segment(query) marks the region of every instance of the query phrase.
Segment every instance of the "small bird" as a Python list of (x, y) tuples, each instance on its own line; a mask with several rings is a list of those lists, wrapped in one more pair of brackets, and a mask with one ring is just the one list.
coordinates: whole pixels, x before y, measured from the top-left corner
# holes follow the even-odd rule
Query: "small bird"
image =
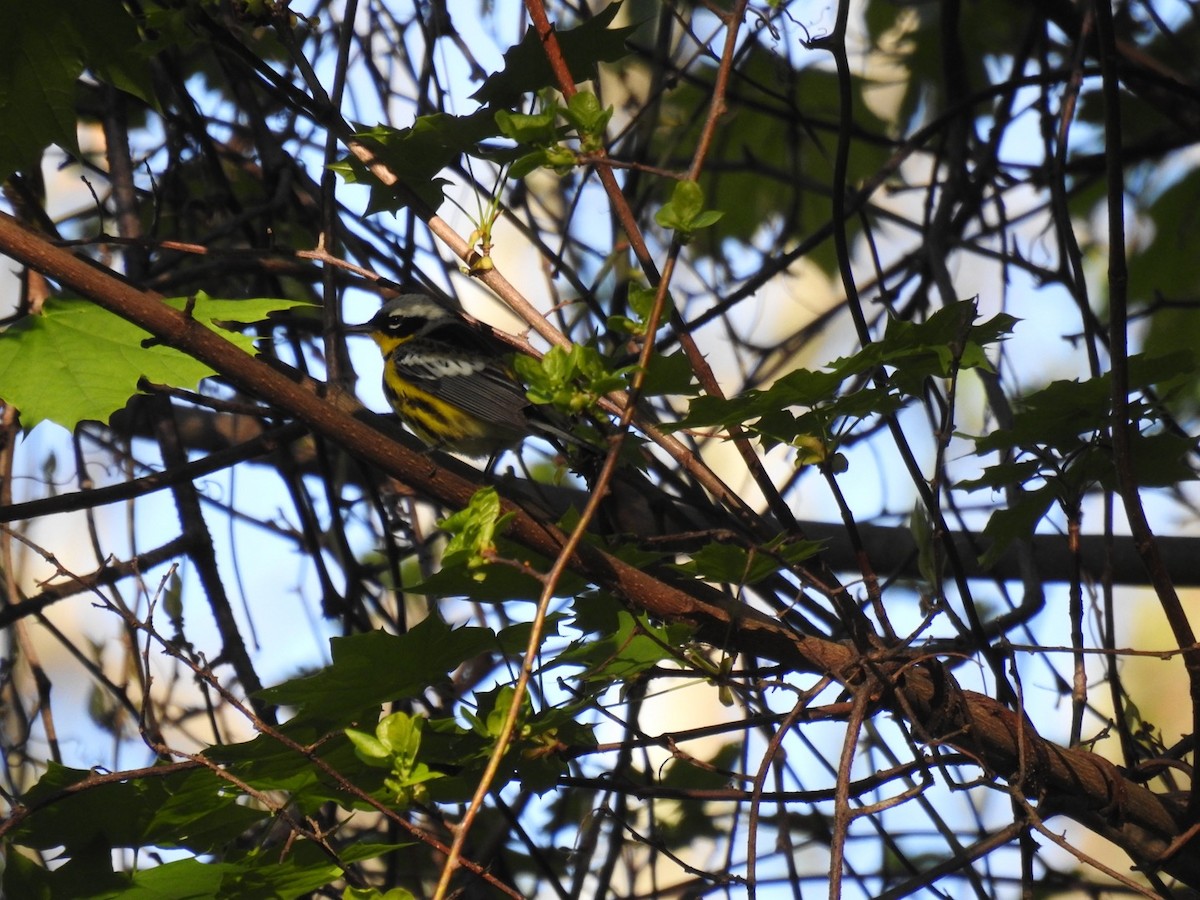
[(383, 389), (390, 406), (417, 437), (432, 447), (478, 458), (494, 456), (533, 435), (572, 438), (566, 430), (553, 422), (552, 412), (531, 403), (510, 364), (514, 350), (483, 327), (469, 322), (454, 310), (425, 294), (407, 293), (388, 301), (369, 322), (347, 328), (348, 332), (369, 334), (384, 356)]

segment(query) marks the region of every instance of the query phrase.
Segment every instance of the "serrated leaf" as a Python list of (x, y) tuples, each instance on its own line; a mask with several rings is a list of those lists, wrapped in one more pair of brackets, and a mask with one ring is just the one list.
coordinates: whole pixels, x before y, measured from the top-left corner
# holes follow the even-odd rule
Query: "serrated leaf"
[[(286, 900), (307, 896), (330, 883), (339, 880), (344, 874), (342, 865), (335, 861), (321, 848), (308, 841), (296, 841), (281, 861), (278, 853), (253, 856), (240, 865), (226, 863), (220, 864), (225, 873), (219, 896), (231, 900), (238, 898), (268, 897)], [(361, 841), (338, 849), (338, 858), (343, 865), (378, 857), (404, 847), (409, 844), (374, 844)]]
[(514, 113), (502, 108), (495, 113), (495, 121), (502, 135), (519, 144), (536, 145), (552, 143), (559, 137), (556, 125), (556, 113), (552, 111), (535, 114)]
[(1042, 464), (1040, 460), (1028, 460), (1015, 463), (1002, 463), (984, 468), (979, 478), (967, 479), (956, 483), (955, 488), (971, 492), (985, 487), (997, 490), (1018, 484), (1024, 484), (1040, 471)]
[[(1089, 441), (1091, 435), (1109, 425), (1112, 387), (1111, 373), (1088, 379), (1055, 381), (1021, 399), (1011, 427), (976, 438), (976, 451), (982, 453), (1019, 448), (1046, 447), (1067, 451), (1079, 448), (1082, 436)], [(1195, 355), (1190, 351), (1178, 351), (1162, 355), (1135, 354), (1129, 358), (1129, 389), (1137, 390), (1154, 385), (1169, 384), (1196, 371)]]
[(193, 858), (187, 858), (145, 868), (135, 873), (130, 886), (123, 891), (91, 896), (127, 900), (214, 900), (222, 897), (221, 884), (226, 875), (237, 870), (237, 863), (205, 863)]
[(374, 888), (359, 888), (351, 886), (346, 888), (342, 895), (341, 900), (416, 900), (415, 896), (407, 890), (402, 888), (393, 888), (384, 893)]
[(840, 374), (799, 369), (785, 375), (764, 391), (751, 390), (737, 397), (725, 399), (702, 395), (691, 402), (687, 416), (674, 427), (726, 426), (745, 423), (792, 406), (811, 407), (833, 397), (844, 379)]
[(1021, 447), (1041, 446), (1062, 449), (1074, 449), (1080, 444), (1080, 435), (1093, 432), (1107, 424), (1111, 387), (1106, 377), (1079, 381), (1056, 381), (1022, 399), (1011, 426), (976, 439), (976, 452), (981, 454)]
[(292, 721), (320, 721), (334, 727), (349, 727), (360, 710), (419, 693), (469, 658), (496, 649), (496, 636), (489, 628), (465, 627), (453, 630), (436, 616), (430, 616), (402, 636), (377, 632), (330, 639), (332, 663), (317, 673), (289, 681), (261, 692), (260, 696), (269, 703), (296, 707), (300, 710)]
[[(0, 397), (20, 410), (22, 426), (28, 429), (47, 419), (73, 430), (81, 420), (106, 421), (138, 392), (139, 379), (193, 390), (213, 369), (175, 349), (151, 342), (150, 333), (93, 303), (78, 299), (48, 301), (42, 314), (24, 318), (0, 334)], [(223, 323), (250, 323), (263, 320), (271, 312), (301, 305), (299, 301), (277, 299), (219, 300), (198, 294), (190, 311), (193, 317), (247, 352), (253, 353), (256, 336), (225, 330)], [(180, 311), (188, 306), (188, 298), (176, 298), (162, 301)]]
[(670, 355), (653, 354), (650, 358), (642, 388), (644, 396), (672, 395), (683, 395), (695, 393), (695, 376), (691, 363), (684, 352), (680, 351)]
[[(443, 557), (442, 566), (430, 576), (414, 584), (403, 586), (406, 593), (437, 597), (470, 597), (472, 602), (497, 603), (513, 601), (536, 601), (542, 593), (544, 584), (531, 574), (506, 565), (471, 567), (465, 564), (447, 565)], [(495, 541), (496, 554), (503, 558), (519, 559), (534, 572), (549, 571), (550, 562), (533, 552), (501, 537)], [(585, 588), (586, 582), (576, 574), (566, 571), (556, 585), (555, 597), (572, 596)], [(459, 563), (468, 563), (469, 557), (461, 557)]]
[(4, 5), (4, 26), (0, 30), (0, 180), (36, 162), (47, 145), (56, 144), (73, 153), (77, 153), (76, 81), (86, 68), (105, 81), (149, 101), (154, 96), (147, 59), (134, 50), (139, 40), (136, 26), (121, 0), (51, 0), (50, 4), (16, 3)]
[[(319, 772), (306, 757), (268, 735), (260, 735), (254, 739), (234, 744), (215, 745), (205, 752), (206, 757), (224, 766), (257, 789), (287, 791), (298, 808), (312, 810), (331, 800), (344, 804), (348, 800), (335, 786), (324, 781)], [(372, 723), (378, 719), (379, 705), (345, 712), (339, 721), (321, 720), (311, 716), (307, 721), (292, 719), (280, 727), (282, 732), (301, 746), (319, 745), (319, 756), (326, 763), (352, 780), (364, 775), (371, 769), (357, 757), (352, 744), (344, 735), (329, 733), (347, 725)]]
[(1051, 485), (1024, 494), (1013, 506), (999, 509), (993, 512), (984, 530), (984, 535), (992, 542), (979, 560), (981, 568), (988, 569), (1003, 556), (1014, 541), (1031, 539), (1038, 524), (1046, 514), (1058, 495)]
[[(496, 107), (514, 107), (523, 94), (558, 85), (540, 40), (533, 28), (529, 28), (520, 43), (504, 53), (504, 69), (487, 78), (482, 86), (470, 96), (479, 103)], [(574, 82), (578, 83), (596, 77), (598, 62), (614, 62), (627, 54), (625, 42), (637, 26), (608, 28), (621, 8), (621, 2), (615, 2), (576, 28), (556, 30), (557, 40)]]
[[(13, 837), (19, 844), (40, 849), (63, 847), (67, 856), (81, 853), (94, 846), (117, 847), (136, 847), (150, 844), (186, 848), (198, 853), (212, 852), (263, 818), (263, 812), (238, 805), (236, 794), (210, 772), (203, 770), (99, 785), (61, 797), (39, 809), (23, 822)], [(92, 776), (90, 771), (71, 769), (51, 763), (42, 778), (21, 799), (31, 807)]]
[(708, 581), (747, 585), (755, 583), (779, 570), (782, 565), (799, 562), (819, 553), (822, 545), (816, 541), (794, 541), (768, 549), (771, 552), (753, 551), (731, 544), (710, 542), (693, 554), (689, 562), (676, 566), (678, 570), (695, 575)]
[[(678, 623), (657, 627), (644, 618), (636, 618), (622, 608), (616, 612), (615, 630), (597, 638), (589, 637), (564, 651), (552, 662), (552, 666), (573, 665), (583, 666), (585, 671), (578, 676), (583, 682), (622, 680), (632, 678), (666, 660), (677, 658), (669, 649), (681, 647), (690, 637), (691, 628)], [(588, 618), (580, 608), (581, 604), (577, 601), (576, 625), (586, 631)]]
[(837, 360), (830, 368), (844, 378), (864, 374), (885, 366), (891, 368), (890, 383), (909, 396), (919, 395), (926, 379), (932, 377), (946, 378), (952, 374), (953, 369), (992, 368), (983, 347), (1003, 339), (1019, 320), (1006, 314), (1000, 314), (983, 323), (973, 324), (977, 316), (977, 304), (974, 298), (949, 304), (939, 309), (923, 321), (889, 320), (884, 337), (851, 356)]
[[(443, 199), (443, 186), (450, 183), (437, 175), (482, 141), (500, 134), (494, 113), (486, 109), (464, 116), (455, 116), (439, 113), (418, 117), (412, 126), (400, 129), (382, 125), (358, 133), (356, 137), (372, 148), (376, 156), (405, 187), (431, 208), (438, 209)], [(405, 206), (407, 198), (392, 187), (382, 184), (356, 157), (347, 156), (330, 167), (350, 183), (371, 184), (371, 193), (366, 212), (395, 211)]]
[(456, 568), (465, 566), (472, 568), (484, 565), (486, 561), (486, 554), (493, 550), (495, 538), (509, 517), (501, 515), (501, 506), (498, 493), (493, 486), (475, 491), (467, 507), (452, 514), (439, 523), (440, 529), (452, 535), (443, 556), (443, 566)]

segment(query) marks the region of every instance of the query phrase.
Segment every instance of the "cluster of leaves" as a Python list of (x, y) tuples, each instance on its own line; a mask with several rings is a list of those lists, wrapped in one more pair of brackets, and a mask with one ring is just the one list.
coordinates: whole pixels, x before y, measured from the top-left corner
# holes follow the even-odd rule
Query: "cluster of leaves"
[[(1108, 377), (1055, 382), (1024, 397), (1010, 427), (975, 439), (976, 452), (982, 457), (994, 453), (1003, 461), (986, 466), (978, 478), (964, 480), (957, 485), (968, 492), (985, 488), (998, 491), (1021, 485), (1019, 498), (992, 513), (985, 531), (991, 543), (981, 562), (989, 566), (1006, 552), (1013, 542), (1029, 538), (1052, 507), (1076, 511), (1087, 493), (1095, 489), (1116, 490), (1117, 482), (1111, 443), (1111, 384)], [(1163, 357), (1134, 356), (1130, 360), (1130, 388), (1138, 393), (1130, 408), (1131, 421), (1138, 425), (1130, 445), (1138, 483), (1147, 487), (1165, 487), (1195, 478), (1188, 459), (1194, 441), (1165, 426), (1162, 401), (1155, 399), (1154, 388), (1169, 395), (1197, 371), (1193, 353), (1182, 351)]]
[[(432, 616), (403, 636), (374, 632), (332, 640), (332, 664), (314, 674), (288, 681), (264, 692), (263, 699), (295, 710), (288, 722), (245, 743), (214, 746), (185, 765), (166, 763), (135, 778), (104, 779), (95, 772), (54, 766), (21, 798), (26, 812), (9, 837), (15, 845), (57, 853), (53, 872), (11, 852), (4, 885), (9, 896), (128, 896), (131, 890), (162, 896), (301, 896), (343, 876), (358, 863), (404, 849), (412, 844), (342, 843), (313, 834), (281, 853), (263, 845), (232, 851), (245, 834), (265, 834), (278, 817), (315, 820), (324, 805), (332, 802), (347, 810), (401, 809), (430, 802), (456, 802), (468, 798), (493, 745), (511, 693), (511, 686), (481, 693), (465, 728), (452, 717), (429, 718), (397, 712), (380, 721), (371, 736), (360, 724), (375, 721), (381, 705), (415, 698), (473, 656), (512, 651), (525, 639), (520, 626), (498, 634), (481, 626), (451, 629)], [(569, 708), (528, 715), (506, 758), (503, 775), (544, 791), (554, 784), (565, 766), (562, 750), (585, 751), (595, 743), (586, 727), (577, 725)], [(113, 871), (113, 850), (143, 851), (157, 847), (177, 858), (130, 872)], [(220, 852), (222, 862), (204, 865), (194, 858)]]
[[(588, 153), (598, 148), (613, 109), (602, 107), (594, 93), (582, 90), (563, 106), (547, 98), (540, 113), (526, 114), (511, 110), (525, 94), (540, 92), (556, 84), (554, 75), (532, 28), (522, 42), (504, 54), (504, 69), (488, 77), (471, 98), (482, 106), (470, 115), (456, 116), (440, 113), (418, 117), (413, 125), (399, 130), (382, 124), (356, 136), (368, 143), (410, 194), (382, 186), (357, 159), (348, 156), (332, 167), (350, 183), (363, 182), (373, 186), (368, 212), (393, 211), (406, 205), (411, 194), (435, 210), (443, 200), (446, 180), (437, 176), (447, 168), (457, 166), (465, 153), (511, 162), (510, 177), (521, 178), (543, 166), (563, 174), (579, 163), (578, 152)], [(621, 7), (615, 2), (577, 28), (560, 30), (557, 35), (567, 65), (580, 83), (596, 77), (598, 63), (615, 61), (626, 55), (625, 41), (632, 27), (610, 27)], [(490, 149), (485, 142), (504, 136), (518, 145), (514, 152)], [(577, 140), (578, 151), (568, 148), (561, 143), (569, 134)]]
[[(573, 95), (565, 106), (550, 102), (544, 104), (546, 108), (538, 114), (512, 113), (503, 109), (496, 112), (495, 119), (501, 133), (519, 146), (534, 148), (514, 161), (509, 170), (509, 178), (523, 178), (538, 168), (548, 168), (561, 175), (567, 174), (579, 161), (579, 153), (592, 153), (602, 148), (605, 130), (613, 112), (612, 108), (603, 109), (594, 93), (585, 91)], [(563, 145), (562, 140), (574, 135), (578, 141), (578, 151)], [(559, 118), (567, 124), (559, 126)]]
[[(797, 464), (815, 464), (838, 460), (838, 445), (867, 417), (892, 414), (921, 394), (928, 379), (956, 378), (958, 371), (979, 368), (992, 370), (984, 349), (1011, 332), (1016, 320), (1004, 313), (976, 325), (976, 301), (968, 300), (945, 306), (920, 323), (890, 319), (884, 336), (853, 355), (837, 360), (822, 372), (798, 368), (779, 378), (771, 387), (727, 399), (704, 396), (692, 401), (687, 415), (677, 427), (745, 426), (769, 448), (783, 443), (798, 448)], [(844, 457), (835, 466), (842, 470)]]

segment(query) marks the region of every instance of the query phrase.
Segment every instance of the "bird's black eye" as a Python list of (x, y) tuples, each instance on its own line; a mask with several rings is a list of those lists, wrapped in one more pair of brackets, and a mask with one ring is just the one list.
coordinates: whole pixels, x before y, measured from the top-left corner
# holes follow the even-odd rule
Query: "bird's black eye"
[(404, 316), (393, 316), (388, 318), (383, 325), (384, 330), (390, 335), (397, 337), (407, 337), (413, 335), (427, 323), (423, 317), (406, 315)]

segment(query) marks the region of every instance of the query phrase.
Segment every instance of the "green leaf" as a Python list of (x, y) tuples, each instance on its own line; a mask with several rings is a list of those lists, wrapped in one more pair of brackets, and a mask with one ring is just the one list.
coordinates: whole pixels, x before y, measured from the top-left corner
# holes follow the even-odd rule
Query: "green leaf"
[(1198, 369), (1197, 357), (1193, 349), (1190, 347), (1160, 354), (1142, 353), (1131, 355), (1128, 360), (1129, 374), (1129, 385), (1131, 389), (1139, 389), (1151, 386), (1169, 385), (1182, 378), (1193, 377)]
[[(227, 768), (256, 789), (268, 791), (287, 791), (298, 809), (310, 811), (331, 800), (346, 805), (350, 800), (333, 785), (324, 781), (319, 771), (308, 758), (268, 735), (261, 735), (250, 740), (234, 744), (220, 744), (209, 748), (204, 754), (211, 760)], [(341, 721), (321, 720), (316, 717), (294, 717), (279, 728), (288, 738), (300, 746), (315, 746), (320, 759), (352, 781), (375, 774), (355, 755), (352, 743), (339, 730), (349, 725), (377, 721), (379, 714), (379, 705), (344, 712)]]
[(545, 149), (539, 149), (522, 156), (512, 163), (508, 171), (509, 179), (522, 179), (534, 171), (545, 166), (552, 166), (549, 152)]
[[(499, 133), (495, 115), (491, 110), (483, 109), (465, 117), (439, 113), (418, 117), (412, 126), (400, 130), (383, 125), (357, 133), (356, 137), (371, 148), (377, 157), (403, 185), (425, 204), (436, 210), (444, 199), (443, 186), (450, 182), (438, 176), (443, 170), (455, 164), (463, 154), (475, 148), (478, 143)], [(356, 157), (347, 156), (331, 166), (348, 183), (363, 183), (371, 185), (371, 195), (366, 212), (395, 211), (407, 205), (407, 196), (379, 181)]]
[[(471, 98), (482, 104), (497, 107), (515, 107), (523, 94), (538, 91), (546, 87), (557, 87), (557, 82), (541, 42), (533, 28), (528, 28), (520, 44), (505, 51), (503, 70), (488, 77)], [(598, 63), (618, 60), (628, 53), (624, 42), (637, 26), (608, 28), (620, 10), (621, 2), (615, 2), (576, 28), (556, 31), (558, 42), (574, 83), (596, 78)]]
[(979, 561), (981, 567), (986, 570), (1002, 557), (1014, 541), (1031, 539), (1038, 524), (1046, 514), (1057, 497), (1055, 487), (1048, 485), (1033, 491), (1024, 493), (1014, 505), (994, 511), (984, 529), (984, 535), (992, 542)]
[(680, 351), (669, 355), (653, 354), (650, 359), (643, 385), (643, 394), (647, 396), (674, 395), (690, 395), (695, 393), (695, 374), (686, 353)]
[(374, 888), (365, 888), (347, 887), (342, 895), (342, 900), (416, 900), (415, 896), (407, 890), (402, 888), (395, 888), (383, 893)]
[[(403, 590), (407, 593), (441, 598), (456, 597), (469, 597), (472, 602), (537, 601), (543, 592), (544, 584), (539, 574), (549, 571), (551, 561), (505, 538), (484, 520), (472, 524), (472, 513), (455, 520), (453, 516), (446, 523), (452, 528), (464, 528), (462, 552), (445, 552), (437, 571), (416, 583), (404, 583)], [(556, 582), (554, 597), (572, 597), (587, 587), (587, 582), (577, 574), (566, 570)], [(490, 551), (486, 556), (467, 549), (468, 542), (482, 540), (488, 530), (492, 530)], [(520, 560), (521, 566), (485, 564), (497, 557), (503, 560)], [(536, 503), (538, 490), (535, 484), (532, 495)], [(497, 528), (508, 520), (506, 516), (498, 521)], [(475, 536), (468, 539), (468, 531)]]
[(44, 148), (53, 143), (77, 155), (76, 81), (86, 68), (99, 78), (149, 102), (154, 93), (147, 58), (136, 51), (139, 38), (135, 23), (120, 0), (52, 0), (47, 4), (21, 3), (5, 4), (4, 25), (0, 30), (0, 181), (17, 171), (35, 164)]
[[(645, 336), (649, 317), (652, 310), (657, 293), (656, 289), (646, 286), (631, 286), (628, 293), (628, 306), (634, 316), (615, 315), (608, 318), (608, 326), (610, 330), (637, 336)], [(672, 307), (673, 300), (669, 294), (663, 318), (667, 318)]]
[(177, 572), (172, 574), (163, 593), (162, 604), (164, 610), (167, 614), (173, 628), (178, 632), (182, 633), (184, 621), (183, 590), (183, 583)]
[[(239, 860), (207, 863), (194, 859), (182, 859), (143, 868), (134, 873), (128, 887), (118, 890), (99, 890), (100, 884), (81, 885), (78, 891), (69, 895), (97, 900), (232, 900), (236, 898), (295, 898), (305, 896), (341, 879), (343, 869), (323, 851), (302, 840), (291, 847), (283, 862), (278, 862), (279, 853), (252, 853)], [(336, 851), (340, 860), (347, 865), (391, 853), (410, 845), (357, 843)], [(362, 896), (388, 897), (411, 896), (390, 891), (387, 895), (366, 893)], [(36, 894), (20, 893), (20, 897), (32, 897)], [(57, 872), (50, 876), (58, 882)]]
[(678, 570), (709, 581), (744, 585), (753, 584), (778, 571), (782, 565), (798, 563), (819, 553), (822, 545), (816, 541), (791, 541), (761, 550), (751, 550), (731, 544), (710, 542), (693, 554), (690, 561), (675, 566)]
[(163, 789), (170, 795), (164, 799), (156, 797), (150, 785), (143, 795), (143, 803), (150, 808), (151, 816), (146, 831), (145, 842), (168, 846), (184, 846), (198, 853), (216, 852), (247, 830), (269, 816), (269, 812), (239, 803), (239, 795), (230, 784), (207, 769), (203, 769), (163, 781)]
[(565, 175), (576, 165), (576, 153), (568, 147), (560, 145), (553, 145), (545, 149), (545, 165), (552, 169), (559, 175)]
[(537, 114), (526, 114), (514, 113), (502, 109), (495, 112), (495, 122), (504, 136), (520, 144), (535, 146), (544, 145), (556, 142), (559, 138), (559, 131), (556, 125), (557, 113), (553, 110)]
[[(444, 557), (440, 569), (424, 580), (404, 588), (407, 593), (437, 597), (470, 597), (472, 602), (536, 601), (542, 594), (542, 582), (531, 574), (506, 565), (471, 566), (469, 557), (464, 555), (448, 565)], [(546, 572), (551, 565), (545, 558), (501, 537), (495, 541), (495, 553), (504, 558), (519, 559), (535, 572)], [(586, 586), (586, 582), (577, 575), (567, 571), (558, 583), (555, 596), (562, 597), (575, 595)]]
[[(1109, 425), (1112, 388), (1111, 373), (1089, 379), (1053, 382), (1021, 399), (1011, 427), (975, 439), (978, 453), (1014, 449), (1051, 448), (1063, 453), (1078, 449), (1098, 432)], [(1196, 372), (1196, 357), (1189, 349), (1161, 355), (1137, 354), (1129, 358), (1129, 389), (1134, 391), (1153, 386), (1168, 386)], [(1144, 413), (1135, 403), (1130, 410), (1135, 423)], [(1155, 418), (1154, 414), (1146, 412), (1149, 418)]]
[(356, 754), (369, 765), (376, 766), (388, 766), (389, 754), (389, 748), (380, 740), (376, 737), (355, 729), (346, 729), (345, 734), (354, 746)]
[(585, 682), (598, 682), (622, 680), (632, 678), (666, 660), (678, 658), (669, 648), (681, 648), (689, 638), (691, 631), (689, 626), (678, 624), (656, 626), (644, 617), (636, 618), (624, 609), (614, 605), (610, 598), (582, 597), (576, 600), (576, 626), (586, 633), (600, 631), (600, 637), (590, 636), (562, 652), (553, 662), (553, 666), (580, 665), (586, 670), (578, 677)]
[(240, 868), (234, 863), (205, 863), (193, 858), (187, 858), (141, 869), (134, 874), (130, 886), (123, 890), (101, 895), (88, 895), (95, 897), (106, 897), (123, 900), (215, 900), (227, 896), (221, 889), (223, 879)]
[(600, 103), (596, 95), (590, 91), (580, 91), (571, 97), (563, 113), (568, 122), (580, 132), (589, 132), (604, 128), (612, 114), (612, 108), (605, 109)]
[(1042, 462), (1038, 460), (1027, 460), (1015, 463), (1002, 463), (985, 468), (979, 478), (963, 480), (955, 484), (955, 488), (969, 492), (984, 488), (998, 490), (1019, 484), (1024, 484), (1037, 475), (1042, 470)]
[(270, 703), (296, 707), (299, 711), (292, 721), (319, 722), (329, 728), (348, 727), (361, 710), (420, 693), (469, 658), (496, 649), (496, 636), (489, 628), (465, 627), (453, 630), (436, 616), (430, 616), (403, 635), (392, 635), (380, 631), (330, 639), (333, 663), (316, 673), (261, 691), (260, 697)]
[(514, 359), (514, 367), (526, 386), (529, 399), (534, 403), (551, 405), (571, 416), (594, 407), (600, 397), (612, 391), (625, 389), (627, 376), (637, 367), (629, 366), (610, 371), (605, 360), (594, 347), (574, 344), (567, 348), (555, 345), (539, 360), (529, 356), (517, 355)]
[(501, 515), (501, 507), (498, 493), (492, 486), (479, 490), (473, 495), (467, 507), (452, 514), (439, 523), (438, 528), (453, 535), (443, 555), (443, 566), (454, 568), (460, 567), (475, 568), (486, 565), (497, 535), (512, 515)]
[[(56, 874), (37, 864), (33, 859), (18, 851), (15, 845), (9, 847), (6, 854), (2, 880), (4, 896), (27, 898), (27, 900), (54, 900), (58, 878)], [(58, 896), (65, 896), (64, 892), (60, 891)]]
[(1081, 435), (1093, 433), (1107, 424), (1112, 389), (1106, 377), (1081, 381), (1056, 381), (1022, 399), (1011, 426), (976, 439), (976, 452), (981, 454), (1021, 447), (1048, 447), (1064, 451), (1079, 447)]
[(419, 751), (421, 735), (426, 719), (422, 716), (412, 716), (403, 712), (396, 712), (382, 719), (377, 727), (377, 734), (381, 742), (397, 757), (407, 762), (411, 762), (415, 760)]
[[(218, 864), (224, 871), (219, 897), (231, 900), (235, 898), (278, 898), (284, 900), (306, 896), (343, 877), (343, 868), (322, 849), (308, 841), (296, 841), (281, 861), (279, 852), (263, 852), (257, 856), (251, 856), (245, 864), (236, 865), (228, 863)], [(364, 842), (350, 844), (337, 850), (337, 858), (344, 865), (379, 857), (409, 845), (405, 844), (373, 844)]]
[(956, 369), (991, 368), (983, 348), (1002, 339), (1012, 330), (1018, 320), (1006, 314), (1000, 314), (981, 324), (973, 324), (977, 316), (977, 304), (974, 298), (949, 304), (939, 309), (922, 322), (889, 319), (884, 337), (851, 356), (837, 360), (831, 368), (844, 378), (876, 372), (881, 367), (889, 368), (888, 382), (908, 397), (921, 395), (926, 378), (948, 378)]
[[(662, 786), (682, 790), (717, 790), (728, 786), (730, 777), (726, 772), (737, 772), (742, 752), (741, 745), (737, 743), (728, 743), (721, 746), (707, 762), (706, 766), (697, 765), (697, 761), (687, 757), (679, 757), (672, 759), (665, 769), (659, 782)], [(702, 808), (702, 804), (696, 804), (697, 808)]]
[(432, 770), (425, 762), (418, 760), (424, 728), (428, 720), (423, 716), (416, 716), (400, 711), (385, 717), (377, 724), (374, 737), (353, 729), (347, 729), (346, 734), (355, 746), (356, 754), (370, 766), (391, 768), (391, 775), (383, 781), (394, 802), (402, 808), (428, 801), (427, 782), (444, 777), (443, 773)]
[(724, 215), (724, 211), (712, 210), (703, 210), (692, 218), (688, 232), (690, 233), (711, 226), (721, 219)]
[(815, 372), (805, 369), (798, 369), (780, 378), (766, 391), (752, 390), (736, 397), (723, 399), (705, 395), (691, 401), (687, 416), (673, 428), (724, 426), (743, 424), (790, 407), (810, 407), (834, 397), (844, 378), (840, 374), (829, 372)]
[[(500, 735), (507, 720), (515, 691), (513, 685), (502, 685), (498, 689), (481, 696), (479, 714), (470, 715), (474, 729), (483, 736), (493, 740)], [(532, 704), (527, 693), (522, 697), (519, 715), (519, 721), (526, 719), (532, 712)]]
[(1136, 480), (1141, 487), (1169, 487), (1197, 478), (1196, 473), (1188, 461), (1194, 442), (1190, 439), (1173, 433), (1162, 432), (1148, 435), (1136, 434), (1131, 442), (1131, 453), (1133, 460)]
[(919, 499), (915, 502), (910, 522), (911, 531), (917, 551), (918, 572), (923, 580), (930, 586), (938, 584), (941, 573), (937, 561), (933, 524), (925, 506)]
[[(1181, 298), (1194, 296), (1200, 288), (1200, 276), (1193, 266), (1179, 265), (1179, 260), (1191, 254), (1191, 242), (1200, 227), (1200, 169), (1194, 168), (1167, 189), (1162, 191), (1141, 212), (1154, 223), (1153, 229), (1146, 229), (1154, 240), (1133, 243), (1129, 267), (1129, 282), (1137, 301), (1155, 304), (1153, 315), (1148, 317), (1149, 329), (1145, 348), (1157, 352), (1195, 346), (1200, 332), (1200, 315), (1194, 304), (1183, 304), (1164, 307), (1158, 305), (1160, 297)], [(1135, 194), (1131, 199), (1139, 202)]]
[[(706, 765), (702, 766), (699, 761), (687, 758), (675, 758), (665, 767), (660, 782), (665, 787), (684, 792), (714, 790), (728, 787), (730, 781), (740, 769), (742, 750), (737, 743), (724, 744)], [(720, 834), (722, 830), (718, 819), (712, 815), (707, 805), (702, 803), (682, 803), (661, 823), (659, 833), (665, 845), (673, 849), (694, 845), (697, 841), (709, 839)]]
[[(72, 430), (82, 419), (105, 421), (137, 392), (140, 379), (190, 389), (214, 372), (210, 367), (177, 350), (151, 342), (149, 333), (103, 308), (83, 299), (48, 301), (42, 314), (23, 318), (0, 335), (0, 396), (20, 410), (22, 424), (27, 430), (48, 419)], [(192, 317), (251, 354), (257, 337), (224, 330), (224, 323), (252, 323), (265, 319), (269, 313), (302, 305), (297, 301), (277, 299), (218, 300), (199, 294), (191, 308)], [(188, 297), (162, 301), (175, 309), (183, 310), (189, 306)]]
[(585, 152), (594, 152), (603, 148), (605, 129), (614, 112), (613, 107), (603, 108), (595, 94), (589, 91), (581, 91), (571, 97), (566, 108), (561, 111), (564, 117), (576, 131), (580, 142), (580, 149)]
[(57, 795), (86, 781), (93, 773), (50, 763), (44, 776), (21, 798), (27, 806), (36, 806), (51, 798), (55, 800), (31, 814), (15, 832), (14, 840), (26, 846), (42, 849), (62, 847), (68, 857), (86, 853), (98, 846), (109, 848), (150, 845), (186, 848), (198, 853), (212, 852), (264, 818), (264, 813), (238, 804), (237, 793), (208, 770), (186, 771), (79, 789), (62, 797)]
[(722, 212), (714, 210), (704, 210), (704, 193), (698, 182), (689, 180), (682, 180), (675, 183), (671, 199), (656, 212), (655, 220), (661, 227), (675, 231), (682, 241), (689, 240), (694, 232), (713, 224), (723, 216)]
[[(528, 645), (532, 632), (532, 622), (522, 622), (503, 628), (498, 635), (498, 645), (505, 654), (521, 655)], [(569, 617), (564, 613), (549, 613), (545, 619), (541, 632), (542, 640), (559, 634), (559, 625)]]

